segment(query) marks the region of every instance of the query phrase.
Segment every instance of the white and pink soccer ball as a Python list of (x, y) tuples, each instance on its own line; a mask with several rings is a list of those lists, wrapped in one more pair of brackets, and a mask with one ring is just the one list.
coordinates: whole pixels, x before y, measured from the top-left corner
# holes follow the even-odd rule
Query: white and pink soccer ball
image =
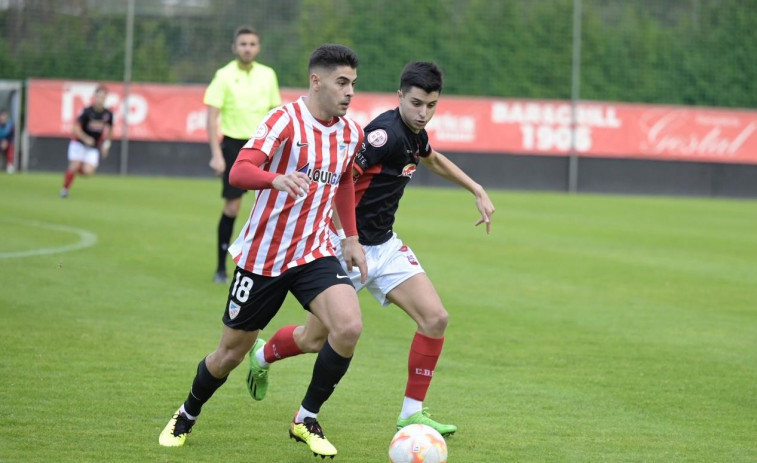
[(448, 453), (446, 443), (443, 437), (434, 429), (429, 426), (421, 424), (413, 424), (402, 428), (395, 434), (390, 444), (389, 451), (389, 458), (391, 463), (446, 463)]

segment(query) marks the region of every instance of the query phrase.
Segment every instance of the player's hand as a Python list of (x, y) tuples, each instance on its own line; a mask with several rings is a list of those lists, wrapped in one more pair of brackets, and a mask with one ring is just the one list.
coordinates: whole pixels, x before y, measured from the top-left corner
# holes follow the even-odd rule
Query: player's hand
[(86, 146), (95, 147), (96, 145), (96, 141), (93, 137), (89, 136), (91, 137), (87, 137), (84, 141)]
[(111, 148), (111, 141), (109, 140), (104, 140), (100, 148), (100, 151), (103, 158), (104, 159), (108, 157), (110, 148)]
[(217, 155), (213, 154), (209, 163), (210, 168), (214, 170), (217, 175), (222, 175), (225, 171), (226, 167), (226, 163), (224, 157), (220, 154)]
[(361, 283), (365, 284), (368, 275), (367, 270), (367, 266), (365, 254), (363, 247), (359, 243), (357, 234), (341, 241), (343, 256), (348, 272), (352, 271), (353, 267), (357, 267), (359, 269), (361, 277)]
[(482, 189), (476, 196), (476, 205), (482, 217), (476, 222), (475, 227), (485, 222), (486, 226), (486, 233), (489, 234), (491, 226), (491, 217), (495, 211), (495, 207), (493, 205), (486, 192)]
[(299, 196), (303, 196), (307, 195), (311, 181), (307, 175), (301, 172), (291, 172), (284, 175), (279, 175), (271, 182), (274, 189), (288, 193), (289, 196), (295, 199)]

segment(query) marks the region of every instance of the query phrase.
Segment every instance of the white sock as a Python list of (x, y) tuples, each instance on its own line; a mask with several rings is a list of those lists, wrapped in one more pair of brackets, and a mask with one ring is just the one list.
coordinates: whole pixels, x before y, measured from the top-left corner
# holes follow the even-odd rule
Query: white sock
[(407, 397), (405, 397), (403, 403), (402, 409), (400, 414), (400, 418), (405, 419), (414, 414), (422, 410), (423, 406), (423, 402), (418, 400)]
[(268, 367), (271, 363), (266, 362), (264, 355), (264, 349), (263, 348), (259, 349), (255, 352), (255, 354), (256, 358), (259, 365), (264, 368)]
[(314, 413), (313, 413), (306, 409), (301, 406), (295, 418), (295, 422), (300, 423), (300, 422), (304, 422), (304, 419), (309, 417), (312, 418), (316, 418), (318, 414)]
[(180, 413), (182, 413), (189, 419), (193, 421), (195, 421), (197, 420), (197, 416), (189, 415), (191, 414), (187, 413), (184, 407), (184, 404), (182, 404), (180, 408)]

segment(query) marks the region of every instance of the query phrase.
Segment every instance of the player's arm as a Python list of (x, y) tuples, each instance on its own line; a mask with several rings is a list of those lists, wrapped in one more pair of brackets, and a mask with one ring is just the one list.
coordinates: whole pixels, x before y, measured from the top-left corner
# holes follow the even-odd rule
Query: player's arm
[(112, 144), (113, 123), (112, 118), (105, 124), (100, 140), (100, 151), (103, 157), (103, 158), (107, 158)]
[(481, 219), (476, 222), (476, 227), (482, 223), (486, 223), (486, 231), (489, 235), (491, 224), (491, 215), (496, 211), (492, 203), (483, 187), (472, 179), (455, 164), (442, 154), (432, 149), (429, 155), (425, 157), (421, 157), (421, 162), (434, 173), (470, 191), (476, 197), (476, 205), (481, 215)]
[[(341, 239), (343, 258), (349, 272), (354, 267), (358, 267), (361, 275), (361, 283), (365, 283), (367, 279), (367, 268), (365, 254), (363, 249), (359, 242), (356, 223), (355, 210), (355, 204), (354, 183), (352, 179), (349, 175), (342, 175), (334, 199), (335, 212), (332, 217), (335, 226), (338, 230), (343, 229), (345, 237)], [(352, 169), (345, 171), (349, 173)]]
[(83, 127), (83, 123), (81, 115), (74, 124), (73, 127), (73, 133), (75, 137), (86, 145), (92, 147), (96, 146), (96, 140), (85, 132), (84, 133)]
[(267, 154), (255, 148), (243, 148), (232, 167), (229, 176), (229, 183), (235, 187), (248, 190), (273, 189), (286, 192), (292, 198), (306, 195), (309, 189), (310, 180), (305, 173), (295, 171), (284, 174), (266, 171), (260, 167), (267, 159)]
[(208, 140), (211, 152), (211, 158), (209, 165), (218, 175), (223, 174), (226, 168), (225, 160), (222, 153), (220, 141), (220, 133), (218, 120), (219, 120), (220, 109), (211, 105), (207, 105), (207, 114), (206, 129), (208, 136)]

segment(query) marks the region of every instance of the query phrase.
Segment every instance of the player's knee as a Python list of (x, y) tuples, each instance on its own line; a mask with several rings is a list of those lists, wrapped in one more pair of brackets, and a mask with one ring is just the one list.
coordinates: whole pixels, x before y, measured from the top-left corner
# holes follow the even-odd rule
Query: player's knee
[(344, 322), (338, 323), (336, 328), (332, 332), (342, 343), (355, 346), (362, 332), (362, 321), (359, 317), (355, 319), (345, 320)]
[(421, 330), (425, 333), (433, 334), (435, 336), (442, 336), (444, 333), (448, 324), (449, 318), (449, 314), (443, 307), (424, 317), (419, 323)]

